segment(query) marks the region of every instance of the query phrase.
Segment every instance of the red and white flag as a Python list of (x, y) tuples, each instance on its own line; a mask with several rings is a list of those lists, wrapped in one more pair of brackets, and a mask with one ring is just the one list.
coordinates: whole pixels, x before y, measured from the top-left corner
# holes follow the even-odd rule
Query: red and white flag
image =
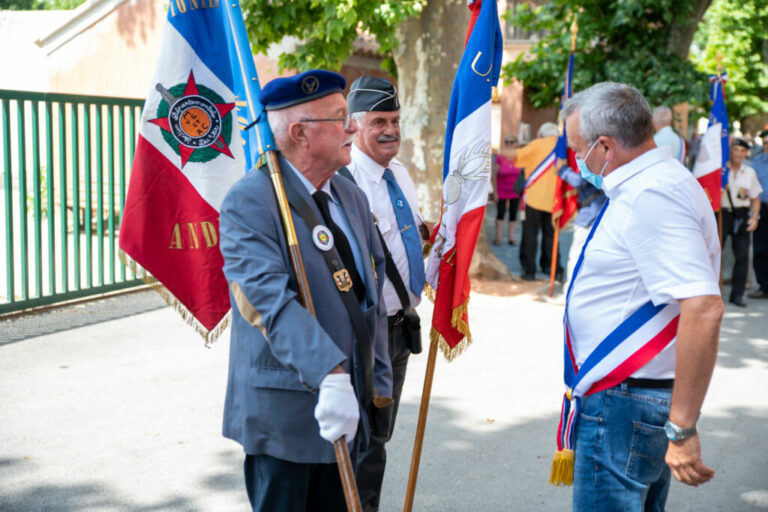
[(447, 359), (451, 360), (471, 343), (467, 310), (470, 289), (469, 268), (483, 222), (490, 174), (491, 140), (491, 104), (492, 88), (498, 82), (502, 53), (502, 41), (495, 1), (477, 1), (469, 1), (469, 7), (472, 12), (465, 49), (454, 81), (447, 120), (443, 175), (443, 202), (440, 223), (432, 236), (433, 247), (429, 257), (426, 278), (430, 289), (434, 291), (435, 304), (432, 321), (431, 341), (439, 345)]
[(223, 259), (219, 247), (219, 209), (227, 190), (245, 173), (250, 135), (243, 140), (240, 124), (247, 124), (255, 113), (251, 95), (242, 91), (246, 69), (254, 70), (250, 47), (235, 38), (245, 33), (238, 2), (201, 4), (198, 9), (181, 8), (182, 4), (170, 2), (158, 65), (144, 109), (122, 219), (119, 242), (123, 259), (141, 278), (154, 285), (165, 299), (209, 342), (216, 338), (225, 326), (230, 305), (227, 282), (223, 273)]

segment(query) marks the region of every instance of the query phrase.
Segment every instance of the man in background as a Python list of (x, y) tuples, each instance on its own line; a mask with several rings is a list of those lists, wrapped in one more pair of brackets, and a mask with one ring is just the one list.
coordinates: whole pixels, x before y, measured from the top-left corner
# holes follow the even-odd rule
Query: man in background
[(759, 197), (760, 201), (760, 211), (758, 217), (758, 225), (752, 236), (753, 250), (753, 265), (758, 286), (758, 290), (748, 294), (749, 298), (759, 299), (768, 298), (768, 150), (768, 130), (764, 130), (758, 134), (762, 141), (763, 151), (755, 156), (752, 160), (752, 165), (762, 189)]
[(674, 158), (684, 164), (685, 154), (685, 145), (683, 140), (671, 127), (673, 117), (671, 109), (665, 106), (659, 106), (653, 110), (653, 124), (656, 131), (654, 137), (654, 141), (658, 147), (665, 147), (669, 148)]
[(425, 283), (425, 273), (422, 246), (422, 234), (427, 235), (427, 230), (421, 217), (417, 195), (413, 182), (405, 166), (395, 158), (400, 148), (400, 105), (395, 87), (385, 80), (369, 76), (362, 76), (352, 83), (348, 96), (349, 110), (359, 127), (351, 153), (352, 162), (348, 168), (354, 180), (367, 197), (385, 246), (386, 262), (378, 271), (380, 278), (384, 278), (383, 299), (387, 314), (388, 336), (388, 350), (392, 365), (394, 406), (388, 433), (383, 437), (372, 436), (369, 447), (360, 455), (357, 481), (363, 510), (369, 512), (378, 510), (386, 462), (385, 443), (391, 439), (410, 354), (422, 350), (413, 344), (420, 341), (420, 331), (416, 332), (420, 319), (413, 308), (419, 304)]

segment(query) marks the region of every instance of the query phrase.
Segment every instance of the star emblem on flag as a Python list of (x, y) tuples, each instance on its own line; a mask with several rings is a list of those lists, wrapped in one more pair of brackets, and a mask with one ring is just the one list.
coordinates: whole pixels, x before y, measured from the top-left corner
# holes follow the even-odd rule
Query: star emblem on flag
[(164, 139), (181, 158), (182, 169), (189, 161), (198, 162), (207, 162), (222, 154), (234, 159), (229, 147), (232, 133), (232, 117), (231, 112), (235, 107), (235, 102), (227, 103), (215, 91), (196, 82), (193, 71), (190, 71), (187, 82), (166, 88), (158, 82), (155, 87), (162, 98), (156, 112), (157, 118), (148, 121), (160, 127)]

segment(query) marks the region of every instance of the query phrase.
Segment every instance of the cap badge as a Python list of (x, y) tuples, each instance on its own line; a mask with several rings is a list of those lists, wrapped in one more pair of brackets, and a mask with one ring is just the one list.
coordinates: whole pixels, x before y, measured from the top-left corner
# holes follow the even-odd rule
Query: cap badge
[(301, 83), (301, 88), (304, 93), (308, 95), (314, 94), (318, 91), (319, 87), (319, 80), (314, 76), (311, 75), (304, 78)]

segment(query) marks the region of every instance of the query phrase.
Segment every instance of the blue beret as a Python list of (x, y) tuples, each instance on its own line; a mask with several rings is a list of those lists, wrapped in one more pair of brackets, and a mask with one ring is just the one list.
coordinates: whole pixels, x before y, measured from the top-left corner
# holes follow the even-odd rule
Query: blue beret
[(259, 100), (267, 111), (283, 109), (306, 102), (311, 101), (336, 92), (343, 93), (346, 86), (346, 80), (341, 74), (321, 69), (307, 71), (291, 77), (273, 79), (264, 86), (259, 95)]

